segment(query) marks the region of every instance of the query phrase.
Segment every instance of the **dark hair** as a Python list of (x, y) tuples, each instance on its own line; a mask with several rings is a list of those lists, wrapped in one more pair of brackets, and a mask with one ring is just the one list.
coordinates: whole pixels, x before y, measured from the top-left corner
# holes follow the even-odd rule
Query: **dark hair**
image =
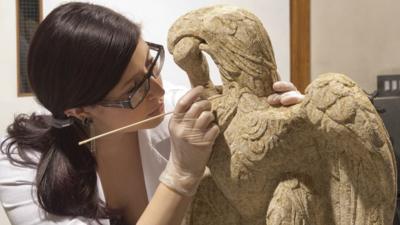
[[(30, 45), (28, 56), (28, 74), (31, 87), (38, 101), (51, 112), (55, 119), (66, 119), (64, 111), (70, 108), (91, 105), (103, 99), (106, 95), (119, 81), (130, 60), (137, 45), (140, 34), (140, 28), (136, 25), (121, 15), (105, 7), (86, 3), (67, 3), (56, 8), (47, 16), (39, 26)], [(78, 141), (88, 137), (88, 130), (83, 124), (77, 121), (71, 126), (59, 129), (50, 126), (51, 116), (39, 115), (34, 114), (30, 115), (21, 114), (16, 117), (14, 121), (7, 129), (8, 138), (0, 144), (3, 152), (13, 162), (28, 166), (37, 166), (36, 182), (38, 199), (42, 208), (53, 214), (67, 216), (82, 216), (90, 218), (110, 218), (111, 213), (97, 195), (97, 189), (96, 162), (87, 146), (78, 146)], [(40, 161), (36, 162), (29, 157), (28, 151), (36, 151), (41, 153)], [(11, 156), (15, 145), (20, 159)]]

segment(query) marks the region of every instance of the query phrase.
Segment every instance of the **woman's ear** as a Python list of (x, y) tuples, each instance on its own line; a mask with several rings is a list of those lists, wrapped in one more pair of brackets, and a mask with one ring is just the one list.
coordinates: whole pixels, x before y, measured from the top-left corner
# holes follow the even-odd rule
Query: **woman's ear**
[(64, 113), (67, 117), (74, 117), (78, 119), (83, 121), (85, 118), (89, 118), (90, 117), (88, 112), (85, 111), (84, 108), (80, 107), (78, 108), (73, 108), (65, 110)]

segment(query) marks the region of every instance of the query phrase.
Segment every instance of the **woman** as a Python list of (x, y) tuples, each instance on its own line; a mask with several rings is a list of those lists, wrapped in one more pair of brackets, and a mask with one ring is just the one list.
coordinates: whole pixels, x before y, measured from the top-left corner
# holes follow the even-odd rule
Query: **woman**
[[(28, 73), (30, 84), (37, 99), (52, 115), (19, 115), (9, 127), (7, 139), (2, 142), (2, 154), (0, 160), (0, 198), (13, 224), (88, 224), (98, 222), (104, 224), (120, 222), (130, 224), (179, 224), (202, 176), (215, 139), (220, 131), (213, 122), (214, 118), (208, 100), (198, 100), (203, 87), (194, 87), (178, 100), (183, 94), (182, 90), (167, 84), (163, 87), (160, 76), (164, 51), (162, 46), (144, 41), (141, 36), (139, 27), (122, 16), (107, 8), (85, 3), (68, 3), (55, 8), (40, 24), (30, 45), (28, 60)], [(154, 120), (128, 130), (96, 140), (87, 145), (79, 146), (78, 142), (92, 136), (163, 113), (174, 109), (172, 118)], [(290, 83), (276, 83), (275, 90), (286, 94), (270, 96), (270, 103), (293, 104), (301, 100), (301, 96)]]

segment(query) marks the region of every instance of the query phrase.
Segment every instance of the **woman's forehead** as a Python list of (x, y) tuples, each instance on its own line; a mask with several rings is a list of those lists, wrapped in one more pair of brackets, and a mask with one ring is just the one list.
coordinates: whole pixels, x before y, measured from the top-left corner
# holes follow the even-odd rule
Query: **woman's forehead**
[(145, 41), (143, 39), (139, 39), (135, 50), (131, 58), (129, 63), (126, 68), (120, 80), (115, 87), (111, 90), (107, 96), (108, 98), (112, 98), (119, 95), (120, 90), (124, 89), (124, 87), (132, 83), (135, 78), (136, 80), (136, 77), (141, 76), (144, 74), (145, 67), (145, 63), (147, 58), (149, 48)]
[(123, 79), (121, 80), (127, 81), (125, 80), (130, 80), (135, 76), (141, 74), (141, 73), (145, 67), (145, 63), (147, 58), (149, 48), (145, 41), (143, 39), (139, 39), (137, 46), (134, 52), (125, 72), (124, 71)]

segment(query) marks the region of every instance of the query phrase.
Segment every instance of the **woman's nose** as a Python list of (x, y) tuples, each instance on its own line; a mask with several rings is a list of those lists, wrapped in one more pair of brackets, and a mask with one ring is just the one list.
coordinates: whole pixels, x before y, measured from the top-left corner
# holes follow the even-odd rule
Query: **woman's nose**
[(149, 92), (148, 97), (150, 100), (155, 98), (159, 98), (163, 96), (164, 96), (165, 92), (163, 88), (162, 83), (161, 77), (156, 77), (158, 78), (152, 77), (150, 79), (150, 88)]

